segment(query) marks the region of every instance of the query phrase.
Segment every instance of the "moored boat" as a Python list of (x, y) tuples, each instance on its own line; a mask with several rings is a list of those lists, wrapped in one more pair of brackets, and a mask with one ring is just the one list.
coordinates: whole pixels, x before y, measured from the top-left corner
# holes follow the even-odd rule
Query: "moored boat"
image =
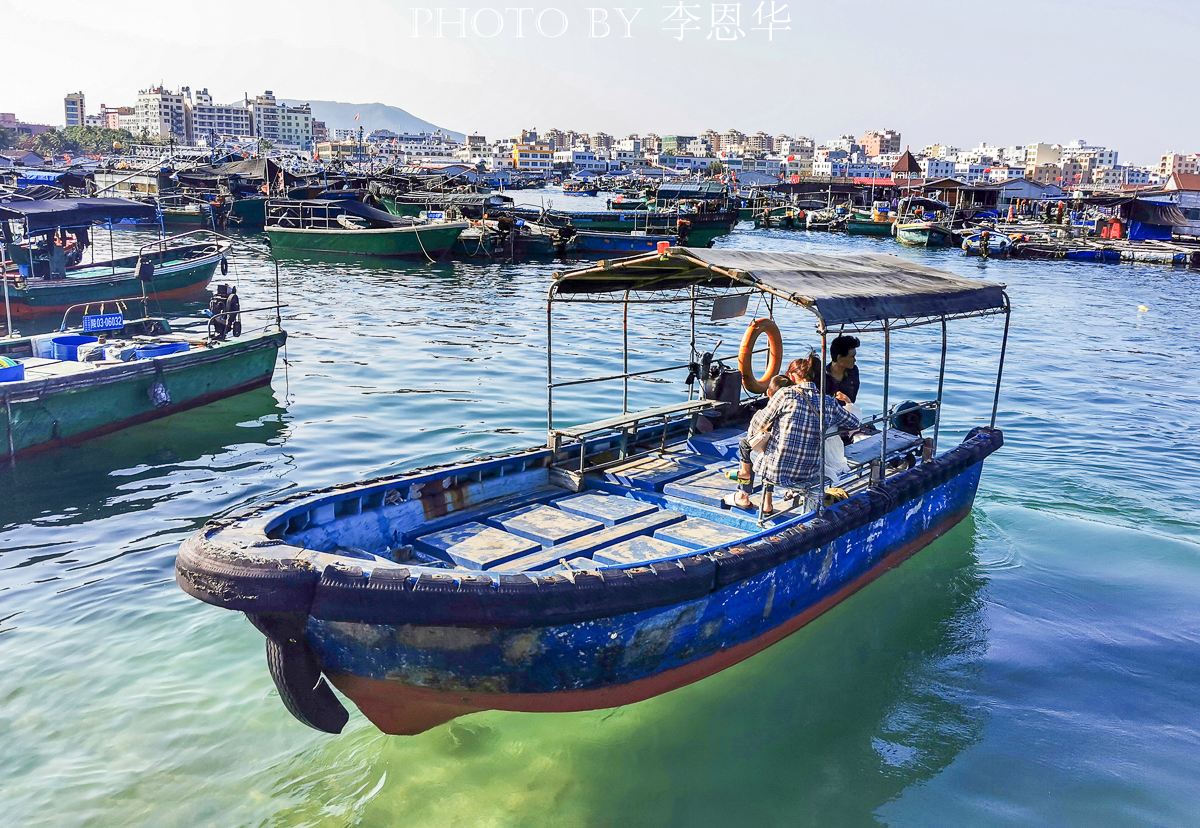
[[(826, 505), (824, 473), (803, 491), (780, 495), (773, 515), (729, 509), (721, 504), (733, 485), (725, 475), (760, 397), (742, 398), (736, 380), (692, 344), (685, 358), (655, 371), (629, 368), (627, 339), (623, 371), (593, 378), (555, 374), (548, 354), (547, 445), (290, 496), (209, 523), (182, 545), (176, 563), (176, 579), (188, 594), (219, 607), (244, 612), (267, 639), (269, 669), (287, 709), (309, 726), (338, 733), (349, 719), (327, 679), (385, 733), (414, 734), (476, 710), (565, 711), (615, 707), (664, 693), (734, 665), (794, 632), (952, 528), (972, 507), (984, 459), (1004, 443), (996, 424), (999, 373), (989, 426), (972, 429), (959, 445), (937, 452), (945, 366), (928, 380), (938, 396), (918, 406), (932, 415), (932, 437), (888, 427), (906, 406), (888, 398), (886, 377), (877, 436), (848, 450), (849, 469)], [(606, 306), (626, 332), (629, 303), (675, 303), (682, 316), (728, 319), (745, 312), (749, 297), (760, 297), (793, 314), (813, 313), (822, 345), (839, 332), (883, 334), (886, 366), (893, 333), (917, 325), (996, 315), (1009, 316), (1004, 286), (957, 277), (891, 256), (834, 256), (675, 248), (576, 270), (559, 277), (549, 291), (548, 321), (563, 320), (548, 344), (576, 329), (571, 307), (590, 318)], [(586, 382), (620, 384), (596, 402), (618, 412), (587, 423), (556, 421), (553, 390)], [(630, 381), (668, 371), (700, 379), (705, 392), (662, 405), (630, 409)], [(762, 382), (743, 364), (740, 380)], [(783, 347), (772, 340), (776, 366)]]
[(989, 230), (980, 230), (963, 237), (961, 246), (965, 255), (986, 258), (1008, 258), (1012, 248), (1012, 240), (1006, 235)]
[(45, 201), (17, 201), (0, 203), (0, 225), (4, 225), (5, 239), (13, 239), (13, 225), (20, 230), (24, 240), (8, 245), (1, 243), (17, 266), (16, 273), (7, 268), (4, 274), (10, 311), (16, 319), (62, 313), (75, 304), (135, 299), (146, 295), (165, 300), (187, 297), (203, 292), (230, 248), (231, 241), (208, 231), (193, 231), (143, 244), (137, 254), (96, 260), (96, 246), (91, 238), (94, 226), (125, 220), (153, 220), (156, 216), (156, 206), (116, 198), (64, 198)]
[(421, 220), (394, 216), (354, 200), (272, 200), (267, 207), (267, 223), (264, 229), (274, 251), (335, 253), (359, 256), (423, 258), (436, 259), (451, 250), (459, 236), (470, 224), (465, 221)]
[(673, 235), (651, 234), (640, 231), (624, 233), (597, 231), (576, 231), (577, 252), (584, 254), (629, 254), (656, 250), (661, 241), (673, 246), (677, 243), (678, 237)]
[(938, 247), (949, 247), (956, 246), (957, 240), (953, 231), (944, 225), (934, 221), (899, 221), (894, 225), (897, 239), (902, 243), (911, 246)]
[[(147, 316), (126, 320), (118, 305), (99, 303), (98, 313), (82, 316), (82, 326), (50, 334), (0, 338), (0, 354), (10, 366), (0, 369), (0, 392), (5, 420), (5, 440), (0, 446), (0, 456), (10, 458), (85, 440), (154, 419), (163, 417), (270, 384), (278, 351), (286, 340), (277, 307), (241, 309), (235, 290), (220, 286), (212, 305), (213, 317), (189, 325), (173, 326), (167, 319)], [(263, 326), (243, 332), (243, 324), (248, 315), (272, 310)]]
[(868, 216), (862, 216), (856, 214), (845, 221), (845, 233), (851, 235), (891, 236), (893, 221), (885, 219), (878, 220)]

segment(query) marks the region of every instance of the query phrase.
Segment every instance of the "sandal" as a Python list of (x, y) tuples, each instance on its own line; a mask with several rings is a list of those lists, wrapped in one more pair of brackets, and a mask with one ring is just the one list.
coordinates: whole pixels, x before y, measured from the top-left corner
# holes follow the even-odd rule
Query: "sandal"
[(724, 497), (722, 503), (731, 508), (746, 511), (757, 511), (758, 507), (755, 506), (752, 501), (747, 505), (744, 506), (737, 503), (735, 499), (736, 497), (736, 493), (732, 493)]

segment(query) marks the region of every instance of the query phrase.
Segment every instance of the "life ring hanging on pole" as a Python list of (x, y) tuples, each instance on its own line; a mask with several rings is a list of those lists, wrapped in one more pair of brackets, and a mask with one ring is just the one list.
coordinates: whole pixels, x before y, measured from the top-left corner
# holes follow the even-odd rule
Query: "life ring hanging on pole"
[[(761, 394), (766, 392), (768, 383), (779, 371), (782, 364), (783, 347), (781, 335), (777, 325), (772, 318), (760, 318), (754, 320), (748, 327), (744, 335), (738, 354), (738, 366), (742, 376), (742, 382), (745, 389), (752, 394)], [(768, 362), (765, 373), (761, 378), (755, 376), (753, 364), (754, 347), (759, 335), (766, 333), (769, 346)]]

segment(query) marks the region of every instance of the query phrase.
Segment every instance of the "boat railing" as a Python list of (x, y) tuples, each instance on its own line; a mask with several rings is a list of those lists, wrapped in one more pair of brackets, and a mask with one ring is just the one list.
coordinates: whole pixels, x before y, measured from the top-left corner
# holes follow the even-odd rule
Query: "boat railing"
[(266, 203), (266, 224), (279, 227), (298, 229), (344, 229), (337, 219), (344, 211), (336, 203), (304, 201), (272, 201)]
[(163, 237), (144, 244), (138, 249), (138, 260), (144, 258), (149, 250), (151, 255), (157, 255), (160, 261), (169, 249), (182, 249), (175, 244), (183, 239), (193, 237), (208, 240), (211, 247), (211, 253), (205, 253), (209, 255), (223, 253), (222, 242), (226, 243), (225, 250), (235, 244), (235, 240), (229, 237), (208, 229), (196, 229), (181, 233)]

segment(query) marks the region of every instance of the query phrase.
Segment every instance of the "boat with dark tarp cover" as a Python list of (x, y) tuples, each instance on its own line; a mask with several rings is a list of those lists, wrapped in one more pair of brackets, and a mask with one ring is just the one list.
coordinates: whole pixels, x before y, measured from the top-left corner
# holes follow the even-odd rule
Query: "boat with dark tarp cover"
[[(1003, 285), (970, 280), (887, 255), (826, 256), (692, 248), (672, 248), (564, 273), (548, 291), (548, 443), (539, 447), (292, 495), (211, 521), (182, 545), (176, 560), (176, 580), (187, 593), (216, 606), (243, 612), (266, 637), (269, 669), (287, 709), (309, 726), (338, 733), (349, 718), (330, 682), (384, 732), (409, 735), (479, 710), (570, 711), (615, 707), (658, 695), (723, 670), (784, 638), (948, 531), (971, 510), (984, 460), (1004, 442), (995, 425), (1010, 307)], [(823, 351), (838, 334), (882, 335), (885, 367), (880, 414), (863, 420), (876, 433), (847, 447), (842, 469), (825, 465), (808, 490), (776, 491), (773, 514), (725, 506), (739, 440), (765, 397), (741, 389), (762, 387), (754, 366), (754, 332), (772, 327), (777, 313), (792, 317), (812, 314)], [(992, 315), (1005, 320), (989, 426), (971, 428), (957, 445), (942, 449), (947, 323)], [(898, 402), (889, 395), (892, 334), (927, 323), (943, 328), (941, 364), (928, 400)], [(570, 347), (556, 368), (552, 344), (577, 332), (606, 305), (623, 329), (624, 355), (619, 371), (599, 377), (581, 376)], [(692, 319), (674, 340), (688, 355), (672, 365), (644, 367), (663, 346), (630, 350), (628, 320), (666, 306), (665, 319)], [(719, 335), (721, 323), (745, 314), (752, 300), (763, 313), (748, 329), (736, 370), (697, 346), (697, 336)], [(581, 385), (613, 389), (581, 406)], [(781, 365), (782, 338), (771, 338), (770, 367)], [(662, 382), (669, 374), (688, 378), (678, 386)], [(580, 414), (607, 415), (582, 424)], [(631, 406), (631, 395), (655, 405)]]

